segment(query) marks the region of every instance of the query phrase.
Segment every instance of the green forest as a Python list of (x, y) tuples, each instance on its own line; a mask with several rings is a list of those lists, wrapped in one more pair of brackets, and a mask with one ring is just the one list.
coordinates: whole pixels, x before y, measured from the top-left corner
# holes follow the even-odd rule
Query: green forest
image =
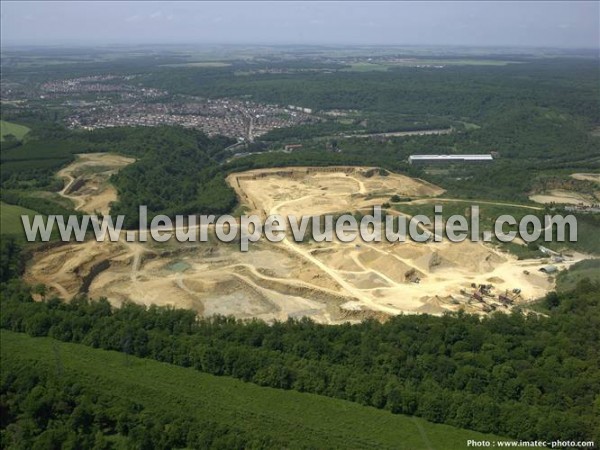
[(582, 114), (597, 122), (599, 115), (596, 106), (598, 101), (597, 68), (594, 59), (548, 58), (501, 66), (448, 66), (443, 70), (408, 67), (400, 67), (384, 72), (347, 72), (340, 70), (330, 73), (316, 72), (312, 73), (262, 74), (237, 77), (235, 66), (220, 69), (182, 68), (165, 68), (144, 75), (143, 82), (149, 86), (166, 89), (173, 93), (199, 95), (210, 97), (234, 97), (243, 96), (261, 102), (285, 105), (292, 104), (319, 110), (336, 109), (367, 110), (383, 113), (435, 115), (483, 119), (500, 111), (535, 104), (563, 109), (572, 114)]
[(2, 330), (2, 405), (4, 409), (2, 442), (11, 448), (87, 448), (106, 449), (117, 448), (162, 449), (185, 448), (220, 449), (243, 448), (253, 449), (310, 448), (400, 449), (413, 450), (433, 445), (450, 450), (461, 450), (468, 439), (496, 441), (499, 437), (456, 428), (323, 396), (259, 386), (228, 377), (217, 377), (193, 369), (174, 366), (117, 352), (100, 350), (79, 344), (64, 343), (50, 338), (31, 338), (24, 334)]
[(396, 316), (383, 323), (371, 320), (355, 325), (328, 326), (316, 324), (306, 319), (269, 324), (259, 321), (242, 321), (227, 317), (198, 318), (194, 311), (142, 306), (129, 303), (115, 309), (104, 299), (89, 300), (83, 296), (66, 303), (56, 297), (34, 303), (30, 289), (17, 278), (23, 263), (19, 248), (13, 241), (2, 246), (2, 310), (0, 326), (4, 329), (37, 337), (47, 336), (59, 340), (151, 359), (219, 376), (228, 376), (263, 386), (322, 395), (466, 429), (523, 439), (558, 439), (581, 440), (600, 437), (599, 403), (600, 395), (600, 370), (598, 363), (600, 344), (600, 284), (584, 277), (573, 290), (549, 293), (539, 306), (540, 313), (495, 314), (482, 318), (461, 313), (442, 316)]

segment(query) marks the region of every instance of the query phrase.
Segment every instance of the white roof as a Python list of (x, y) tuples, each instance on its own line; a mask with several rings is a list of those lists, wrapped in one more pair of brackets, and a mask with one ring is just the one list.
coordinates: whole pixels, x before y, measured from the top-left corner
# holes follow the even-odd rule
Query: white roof
[(493, 160), (492, 155), (488, 154), (463, 154), (461, 155), (411, 155), (408, 159), (415, 160)]

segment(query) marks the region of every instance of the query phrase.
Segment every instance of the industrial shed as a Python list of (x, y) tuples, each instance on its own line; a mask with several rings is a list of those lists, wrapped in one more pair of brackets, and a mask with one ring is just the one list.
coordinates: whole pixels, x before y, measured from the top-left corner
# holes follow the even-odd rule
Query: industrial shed
[(552, 265), (546, 265), (538, 270), (547, 274), (552, 274), (558, 272), (558, 268), (556, 266)]
[(457, 163), (481, 163), (492, 162), (493, 158), (491, 154), (461, 154), (456, 155), (411, 155), (408, 160), (410, 164), (414, 164)]

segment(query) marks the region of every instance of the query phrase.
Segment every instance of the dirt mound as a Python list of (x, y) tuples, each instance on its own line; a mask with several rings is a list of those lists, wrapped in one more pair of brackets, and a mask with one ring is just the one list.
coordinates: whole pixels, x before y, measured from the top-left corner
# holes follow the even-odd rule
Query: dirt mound
[[(363, 266), (380, 273), (397, 282), (402, 282), (406, 280), (406, 273), (410, 271), (413, 268), (405, 262), (386, 253), (379, 252), (374, 250), (366, 250), (357, 257), (363, 265)], [(419, 276), (424, 277), (423, 273), (419, 271)]]
[(414, 264), (421, 269), (424, 273), (434, 273), (438, 271), (451, 268), (456, 267), (456, 265), (452, 260), (448, 259), (440, 254), (440, 253), (437, 249), (425, 254), (414, 260)]
[(425, 297), (421, 299), (423, 301), (423, 305), (417, 308), (415, 312), (426, 314), (438, 315), (442, 314), (451, 310), (450, 306), (454, 300), (454, 298), (450, 296), (442, 297), (438, 295), (433, 296)]
[(336, 270), (355, 272), (365, 270), (351, 257), (354, 253), (353, 248), (345, 247), (347, 248), (337, 247), (335, 248), (319, 248), (312, 251), (311, 254), (329, 266)]
[(486, 279), (487, 282), (497, 284), (503, 283), (506, 282), (502, 279), (498, 277), (491, 277)]
[(489, 248), (479, 243), (466, 241), (458, 244), (452, 243), (443, 243), (439, 251), (439, 255), (441, 259), (439, 266), (443, 266), (445, 262), (448, 267), (458, 267), (465, 272), (478, 273), (483, 273), (492, 271), (499, 265), (506, 262), (506, 258), (501, 256)]

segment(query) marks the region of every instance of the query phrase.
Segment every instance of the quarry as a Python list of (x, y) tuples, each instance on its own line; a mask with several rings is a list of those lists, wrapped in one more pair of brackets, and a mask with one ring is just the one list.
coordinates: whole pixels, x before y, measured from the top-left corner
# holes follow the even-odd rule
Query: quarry
[[(257, 318), (268, 321), (307, 317), (317, 322), (333, 324), (370, 318), (385, 320), (392, 315), (426, 313), (438, 315), (461, 310), (479, 315), (525, 306), (554, 288), (554, 276), (538, 270), (549, 263), (549, 259), (519, 259), (497, 247), (484, 242), (398, 242), (297, 242), (287, 237), (277, 243), (262, 240), (250, 245), (249, 252), (240, 252), (238, 243), (223, 243), (213, 239), (202, 243), (156, 242), (98, 242), (94, 240), (54, 244), (35, 254), (27, 267), (24, 279), (31, 284), (46, 284), (50, 293), (68, 299), (84, 294), (94, 298), (106, 297), (114, 306), (130, 300), (136, 303), (194, 309), (201, 315), (230, 315), (242, 319)], [(441, 198), (444, 190), (425, 181), (377, 168), (340, 166), (261, 169), (231, 174), (227, 179), (247, 214), (315, 215), (352, 213), (385, 203), (393, 194), (419, 200)], [(109, 154), (87, 154), (59, 172), (66, 182), (62, 195), (75, 201), (79, 209), (106, 211), (114, 199), (108, 179), (111, 173), (130, 162)], [(576, 253), (555, 264), (560, 271), (586, 256)]]

